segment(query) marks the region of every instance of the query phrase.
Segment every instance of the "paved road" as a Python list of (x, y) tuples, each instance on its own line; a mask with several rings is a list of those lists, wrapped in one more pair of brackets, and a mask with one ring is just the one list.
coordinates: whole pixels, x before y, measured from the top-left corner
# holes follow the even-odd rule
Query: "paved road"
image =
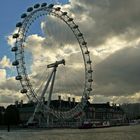
[(44, 130), (13, 130), (10, 132), (6, 132), (6, 130), (0, 130), (0, 140), (140, 140), (140, 125), (135, 125), (137, 126), (132, 126), (114, 127), (108, 128), (90, 129), (62, 129)]

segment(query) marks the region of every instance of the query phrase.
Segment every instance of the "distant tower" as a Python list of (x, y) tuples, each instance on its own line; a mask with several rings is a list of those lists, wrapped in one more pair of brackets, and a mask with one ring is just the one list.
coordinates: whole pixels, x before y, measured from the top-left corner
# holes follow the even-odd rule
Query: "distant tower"
[(23, 100), (21, 100), (20, 103), (20, 107), (24, 106), (23, 105)]
[(61, 109), (61, 96), (59, 94), (58, 98), (59, 104), (59, 109)]
[(15, 101), (15, 106), (18, 107), (18, 101)]
[(58, 99), (61, 103), (61, 96), (59, 94)]
[(73, 96), (72, 101), (75, 106), (75, 98)]
[(71, 100), (70, 97), (68, 97), (68, 101), (70, 104)]

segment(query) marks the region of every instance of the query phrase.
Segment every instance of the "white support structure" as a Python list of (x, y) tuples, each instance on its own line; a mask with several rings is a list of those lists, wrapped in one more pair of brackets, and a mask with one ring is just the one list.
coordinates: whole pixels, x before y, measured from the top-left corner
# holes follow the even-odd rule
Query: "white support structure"
[[(65, 64), (65, 60), (63, 59), (59, 61), (57, 61), (54, 63), (47, 65), (47, 68), (53, 68), (53, 69), (49, 77), (43, 90), (39, 100), (36, 106), (33, 114), (29, 119), (27, 123), (28, 126), (28, 124), (33, 122), (36, 114), (39, 110), (40, 111), (44, 114), (44, 110), (45, 111), (45, 115), (48, 115), (44, 117), (47, 117), (47, 127), (49, 124), (49, 113), (50, 103), (52, 95), (54, 85), (55, 79), (57, 68), (60, 64), (66, 65)], [(50, 89), (47, 102), (47, 105), (44, 105), (43, 100), (44, 97), (49, 86), (50, 83)]]

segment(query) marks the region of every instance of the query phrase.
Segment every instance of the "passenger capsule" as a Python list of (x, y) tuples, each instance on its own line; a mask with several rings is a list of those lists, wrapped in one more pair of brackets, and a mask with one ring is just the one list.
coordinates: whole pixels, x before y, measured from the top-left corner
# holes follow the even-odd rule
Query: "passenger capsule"
[(93, 62), (90, 60), (86, 62), (89, 64), (91, 64)]
[(42, 2), (41, 7), (43, 7), (47, 6), (47, 3), (43, 3)]
[(89, 95), (85, 95), (86, 99), (90, 99)]
[(16, 60), (11, 64), (14, 66), (15, 66), (19, 65), (19, 61), (17, 60)]
[(24, 12), (21, 16), (21, 18), (23, 18), (27, 17), (27, 14), (25, 13)]
[(87, 42), (83, 41), (82, 44), (83, 45), (87, 45)]
[(14, 35), (13, 33), (13, 38), (18, 38), (19, 36), (18, 32), (17, 34), (16, 32)]
[(17, 80), (21, 80), (23, 78), (21, 77), (23, 76), (19, 75), (14, 78)]
[(73, 28), (76, 29), (78, 28), (78, 25), (74, 25)]
[(92, 91), (92, 88), (88, 88), (87, 91)]
[(54, 9), (57, 11), (60, 11), (61, 9), (62, 8), (58, 7)]
[(89, 54), (90, 52), (88, 50), (84, 53), (86, 54)]
[(22, 94), (27, 93), (27, 89), (23, 89), (20, 91)]
[(33, 10), (32, 6), (31, 8), (30, 6), (27, 10), (27, 12), (32, 12)]
[(22, 25), (21, 21), (20, 23), (19, 21), (16, 25), (16, 27), (21, 27)]
[(94, 71), (90, 69), (89, 71), (88, 69), (88, 73), (92, 73)]
[(63, 16), (67, 15), (67, 12), (63, 12), (62, 14)]
[(38, 3), (34, 5), (34, 9), (35, 7), (36, 9), (40, 7), (40, 3), (39, 5)]
[(17, 47), (13, 47), (11, 50), (13, 52), (15, 52), (19, 49)]
[(88, 79), (88, 82), (93, 82), (93, 79)]
[(73, 18), (69, 18), (68, 21), (69, 22), (73, 21)]
[(78, 33), (78, 37), (80, 37), (84, 35), (82, 33)]
[(55, 5), (51, 4), (47, 7), (49, 8), (53, 8), (53, 6)]

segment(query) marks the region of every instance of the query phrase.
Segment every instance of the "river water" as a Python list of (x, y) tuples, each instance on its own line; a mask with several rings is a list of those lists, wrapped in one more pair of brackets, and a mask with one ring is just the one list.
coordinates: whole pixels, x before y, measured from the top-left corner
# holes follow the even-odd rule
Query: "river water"
[(61, 129), (43, 130), (12, 130), (9, 132), (8, 132), (5, 130), (0, 130), (0, 140), (140, 140), (140, 125), (136, 125), (134, 126), (129, 126), (113, 127), (107, 128), (89, 129)]

